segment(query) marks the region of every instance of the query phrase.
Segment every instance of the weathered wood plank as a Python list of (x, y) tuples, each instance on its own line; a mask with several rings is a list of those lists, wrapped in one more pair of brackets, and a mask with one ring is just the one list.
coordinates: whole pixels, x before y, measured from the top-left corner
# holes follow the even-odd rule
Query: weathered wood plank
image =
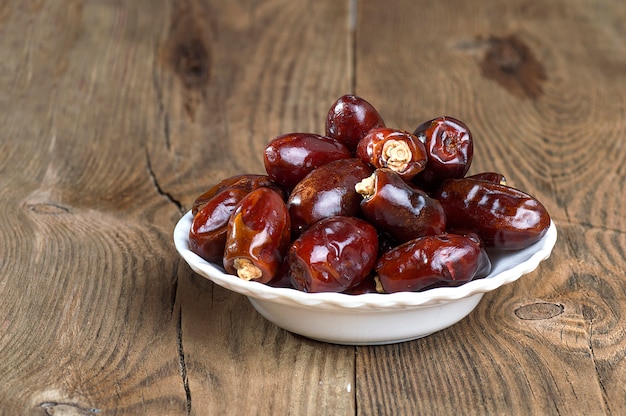
[[(150, 148), (153, 169), (164, 189), (188, 209), (194, 198), (221, 179), (234, 174), (263, 172), (262, 155), (267, 141), (280, 134), (296, 131), (323, 132), (326, 112), (334, 100), (350, 88), (353, 73), (349, 53), (348, 2), (190, 2), (173, 3), (170, 13), (171, 22), (158, 41), (159, 61), (155, 63), (154, 79), (159, 103), (157, 126), (162, 126)], [(176, 310), (180, 313), (187, 394), (192, 414), (304, 414), (313, 409), (319, 414), (351, 414), (355, 413), (354, 390), (354, 348), (328, 345), (296, 337), (272, 325), (256, 313), (245, 297), (227, 291), (191, 274), (186, 266), (180, 267)]]
[(349, 51), (348, 2), (284, 2), (280, 1), (254, 2), (218, 2), (184, 1), (173, 4), (169, 13), (171, 21), (163, 29), (156, 43), (159, 53), (154, 68), (154, 82), (160, 110), (154, 125), (161, 128), (153, 133), (160, 139), (150, 146), (151, 155), (159, 161), (154, 168), (172, 193), (187, 207), (197, 195), (219, 179), (244, 172), (263, 172), (262, 152), (266, 143), (277, 135), (295, 131), (323, 132), (326, 112), (336, 98), (351, 88), (352, 76)]
[(58, 2), (4, 3), (0, 16), (3, 57), (0, 100), (4, 138), (0, 143), (3, 211), (2, 238), (2, 331), (0, 349), (3, 353), (1, 401), (3, 413), (101, 412), (107, 414), (222, 414), (226, 411), (295, 413), (314, 408), (329, 414), (354, 414), (354, 348), (329, 346), (292, 336), (259, 318), (245, 299), (216, 287), (192, 274), (174, 252), (171, 237), (173, 224), (201, 191), (226, 175), (262, 169), (261, 152), (268, 139), (285, 131), (320, 131), (329, 103), (351, 86), (352, 69), (349, 54), (348, 3), (222, 2), (183, 1), (162, 3)]
[(147, 165), (144, 147), (149, 133), (141, 107), (153, 107), (150, 59), (153, 52), (152, 26), (158, 26), (159, 14), (140, 13), (147, 3), (122, 4), (69, 2), (3, 2), (1, 32), (0, 121), (3, 127), (0, 156), (2, 183), (2, 223), (0, 227), (2, 331), (0, 335), (1, 375), (0, 399), (2, 414), (86, 414), (96, 410), (108, 414), (135, 414), (141, 412), (184, 412), (186, 404), (176, 344), (176, 316), (173, 309), (177, 260), (171, 251), (171, 222), (179, 211), (156, 190)]
[[(624, 210), (626, 106), (625, 6), (620, 2), (431, 2), (291, 2), (282, 0), (221, 2), (205, 0), (109, 2), (65, 0), (0, 3), (0, 312), (0, 414), (303, 414), (314, 409), (317, 414), (481, 414), (617, 414), (626, 413), (626, 337), (624, 332), (626, 227)], [(237, 173), (262, 171), (261, 151), (270, 137), (291, 131), (322, 131), (325, 113), (333, 99), (353, 89), (379, 108), (389, 125), (410, 129), (428, 118), (447, 113), (469, 122), (478, 146), (473, 171), (500, 170), (512, 184), (535, 194), (546, 204), (559, 226), (559, 241), (552, 258), (536, 272), (486, 297), (473, 314), (457, 325), (421, 340), (388, 346), (358, 348), (327, 345), (289, 334), (260, 318), (244, 297), (228, 292), (193, 274), (175, 253), (171, 239), (173, 225), (197, 195), (219, 179)], [(350, 6), (358, 5), (356, 39), (349, 29)]]
[(416, 342), (393, 346), (357, 349), (357, 408), (378, 408), (381, 414), (449, 414), (461, 409), (468, 414), (584, 414), (623, 413), (625, 409), (624, 334), (621, 316), (625, 315), (624, 255), (626, 251), (624, 146), (626, 87), (623, 28), (615, 23), (626, 13), (624, 5), (615, 2), (598, 8), (586, 2), (550, 3), (505, 2), (420, 2), (398, 1), (388, 4), (360, 2), (356, 46), (356, 92), (371, 100), (391, 124), (410, 130), (423, 121), (439, 115), (454, 115), (468, 123), (475, 136), (476, 152), (472, 171), (495, 170), (505, 174), (512, 185), (526, 190), (544, 202), (559, 226), (560, 238), (552, 258), (531, 275), (486, 297), (468, 318), (452, 328)]

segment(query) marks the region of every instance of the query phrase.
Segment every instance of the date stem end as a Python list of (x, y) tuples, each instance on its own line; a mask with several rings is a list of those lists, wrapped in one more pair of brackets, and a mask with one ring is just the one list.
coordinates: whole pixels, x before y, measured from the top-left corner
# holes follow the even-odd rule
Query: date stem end
[(372, 175), (363, 179), (355, 185), (355, 190), (365, 198), (368, 198), (373, 196), (375, 192), (375, 187), (376, 177), (374, 173)]
[(248, 281), (258, 279), (262, 277), (262, 273), (261, 269), (254, 265), (249, 259), (245, 258), (238, 258), (234, 260), (233, 268), (234, 267), (239, 278)]

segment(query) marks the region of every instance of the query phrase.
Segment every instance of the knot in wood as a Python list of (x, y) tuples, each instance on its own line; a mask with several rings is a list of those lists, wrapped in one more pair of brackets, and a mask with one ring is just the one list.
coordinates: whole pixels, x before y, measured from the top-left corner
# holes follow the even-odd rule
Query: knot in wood
[(514, 312), (519, 319), (526, 320), (542, 320), (554, 318), (564, 312), (564, 306), (565, 305), (545, 302), (538, 302), (519, 307)]
[(26, 209), (33, 212), (37, 214), (46, 215), (58, 215), (71, 213), (70, 208), (54, 203), (30, 203), (25, 205)]
[(494, 81), (511, 93), (519, 97), (537, 99), (543, 92), (542, 84), (546, 79), (544, 67), (536, 58), (529, 47), (515, 35), (503, 37), (491, 37), (487, 42), (488, 46), (481, 64), (483, 76)]

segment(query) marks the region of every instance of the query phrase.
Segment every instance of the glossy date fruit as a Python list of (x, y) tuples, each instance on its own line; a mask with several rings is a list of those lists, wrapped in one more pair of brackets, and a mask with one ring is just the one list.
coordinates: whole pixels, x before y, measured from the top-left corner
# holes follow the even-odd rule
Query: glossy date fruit
[(259, 188), (246, 195), (237, 206), (229, 219), (223, 261), (224, 268), (228, 273), (235, 274), (245, 280), (253, 280), (263, 283), (268, 283), (276, 276), (290, 243), (290, 220), (285, 202), (280, 194), (268, 188)]
[(330, 108), (327, 114), (325, 129), (326, 136), (330, 137), (346, 145), (351, 151), (355, 151), (359, 141), (373, 128), (385, 127), (384, 120), (374, 106), (364, 99), (358, 96), (350, 94), (347, 94), (340, 97)]
[(382, 232), (389, 234), (393, 239), (401, 243), (423, 236), (443, 233), (446, 228), (446, 216), (439, 202), (429, 196), (424, 192), (409, 185), (396, 173), (389, 169), (377, 169), (371, 176), (358, 183), (355, 188), (363, 197), (361, 204), (361, 211), (364, 217), (373, 224)]
[(483, 172), (472, 175), (469, 175), (464, 178), (472, 179), (481, 180), (498, 184), (502, 185), (506, 185), (507, 181), (504, 175), (496, 172)]
[(285, 196), (283, 190), (277, 183), (273, 182), (269, 176), (257, 174), (244, 174), (240, 175), (235, 175), (224, 179), (196, 198), (192, 205), (192, 214), (194, 215), (198, 212), (214, 197), (221, 192), (228, 189), (241, 189), (249, 193), (251, 191), (260, 187), (268, 187), (278, 192), (283, 196)]
[(515, 188), (486, 181), (468, 178), (461, 179), (448, 179), (433, 196), (439, 200), (445, 211), (448, 223), (448, 227), (475, 232), (488, 247), (505, 250), (517, 250), (522, 249), (539, 240), (546, 232), (550, 225), (551, 219), (545, 207), (535, 198)]
[(264, 163), (267, 174), (274, 181), (290, 190), (313, 169), (335, 160), (351, 158), (352, 154), (346, 146), (332, 138), (310, 133), (292, 133), (279, 136), (271, 140), (264, 150)]
[(382, 293), (382, 288), (379, 288), (376, 278), (373, 273), (369, 273), (361, 282), (354, 286), (342, 292), (342, 293), (352, 295), (357, 295), (375, 293)]
[(324, 218), (332, 216), (355, 216), (359, 211), (359, 205), (362, 199), (355, 189), (356, 183), (371, 174), (373, 170), (370, 166), (358, 159), (352, 158), (330, 162), (313, 170), (295, 186), (288, 198), (287, 204), (291, 218), (293, 236), (297, 237), (312, 224)]
[(189, 233), (189, 248), (208, 261), (223, 265), (228, 273), (279, 288), (291, 288), (308, 292), (339, 292), (351, 295), (423, 290), (458, 285), (487, 275), (492, 267), (487, 253), (497, 255), (497, 250), (516, 250), (524, 248), (542, 238), (552, 222), (544, 206), (530, 195), (508, 186), (502, 173), (488, 171), (468, 175), (474, 151), (472, 134), (466, 124), (452, 117), (437, 117), (423, 123), (412, 132), (386, 126), (382, 116), (372, 104), (357, 95), (347, 94), (338, 98), (325, 113), (324, 133), (297, 132), (279, 135), (268, 141), (262, 156), (266, 174), (242, 174), (224, 179), (196, 198), (191, 209), (193, 217)]
[(470, 130), (462, 121), (447, 116), (433, 119), (418, 126), (413, 133), (424, 143), (428, 157), (426, 168), (415, 177), (416, 183), (427, 190), (433, 190), (447, 178), (462, 178), (469, 171), (473, 156), (473, 139)]
[(377, 276), (384, 293), (392, 293), (406, 291), (414, 292), (441, 286), (457, 286), (472, 280), (483, 277), (489, 274), (491, 265), (488, 255), (476, 240), (470, 237), (452, 234), (441, 234), (434, 236), (428, 236), (409, 241), (389, 251), (379, 258), (375, 268)]
[(269, 286), (277, 288), (289, 288), (293, 289), (289, 276), (288, 271), (288, 265), (285, 256), (285, 258), (281, 264), (274, 277), (274, 278), (267, 283)]
[(365, 162), (370, 164), (376, 168), (387, 168), (393, 170), (405, 180), (411, 179), (425, 168), (427, 161), (427, 156), (424, 144), (416, 137), (410, 133), (402, 130), (386, 128), (375, 128), (369, 131), (359, 142), (356, 151), (356, 156)]
[(230, 216), (234, 211), (237, 205), (249, 192), (246, 188), (236, 187), (221, 191), (204, 203), (200, 211), (194, 215), (190, 229), (189, 236), (189, 242), (190, 250), (209, 262), (221, 264), (226, 243), (227, 227)]
[(286, 259), (290, 280), (294, 288), (307, 292), (342, 292), (355, 286), (362, 282), (371, 271), (376, 263), (378, 250), (377, 231), (372, 225), (365, 221), (354, 217), (347, 217), (337, 216), (323, 219), (312, 226), (293, 242), (290, 248)]

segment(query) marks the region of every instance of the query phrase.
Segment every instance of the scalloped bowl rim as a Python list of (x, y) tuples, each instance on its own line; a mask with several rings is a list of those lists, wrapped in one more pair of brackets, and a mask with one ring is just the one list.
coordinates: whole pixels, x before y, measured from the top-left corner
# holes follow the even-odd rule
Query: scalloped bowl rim
[(487, 276), (456, 287), (442, 287), (419, 292), (400, 292), (388, 294), (372, 294), (351, 295), (339, 293), (308, 293), (289, 288), (277, 288), (258, 282), (242, 280), (236, 276), (225, 273), (222, 267), (206, 261), (189, 249), (189, 231), (193, 216), (189, 210), (177, 223), (173, 234), (176, 250), (196, 273), (227, 289), (255, 299), (266, 300), (279, 303), (326, 309), (339, 309), (350, 310), (359, 309), (388, 310), (430, 306), (448, 303), (475, 295), (492, 291), (504, 285), (515, 281), (522, 276), (535, 270), (541, 262), (550, 256), (557, 239), (557, 231), (553, 220), (545, 234), (539, 241), (519, 251), (491, 252), (490, 256), (493, 265), (491, 273)]

